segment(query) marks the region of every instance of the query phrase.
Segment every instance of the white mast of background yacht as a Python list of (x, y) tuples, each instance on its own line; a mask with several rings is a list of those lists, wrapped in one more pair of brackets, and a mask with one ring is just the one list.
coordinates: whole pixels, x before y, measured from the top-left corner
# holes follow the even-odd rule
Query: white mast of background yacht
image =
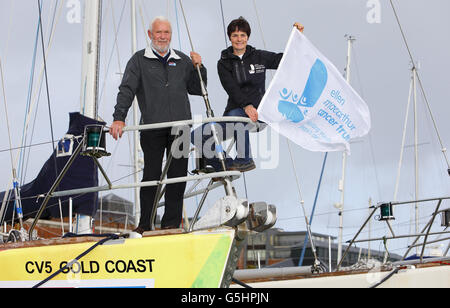
[[(338, 265), (341, 260), (342, 254), (343, 230), (343, 211), (344, 207), (345, 185), (345, 175), (347, 160), (347, 155), (344, 150), (342, 158), (342, 177), (340, 181), (339, 180), (339, 185), (338, 189), (341, 193), (340, 203), (335, 204), (335, 206), (339, 211), (339, 229), (338, 242), (337, 261)], [(348, 36), (346, 35), (348, 43), (347, 63), (346, 70), (346, 81), (350, 84), (350, 71), (351, 53), (352, 42), (356, 39), (352, 36)]]

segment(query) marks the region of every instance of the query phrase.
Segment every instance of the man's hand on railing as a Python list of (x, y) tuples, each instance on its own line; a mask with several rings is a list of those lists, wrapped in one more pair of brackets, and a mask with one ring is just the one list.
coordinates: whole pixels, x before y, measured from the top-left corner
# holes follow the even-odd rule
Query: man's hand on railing
[(121, 121), (114, 121), (111, 126), (109, 132), (112, 137), (116, 140), (119, 138), (121, 138), (123, 133), (123, 129), (125, 126), (126, 125), (125, 122)]

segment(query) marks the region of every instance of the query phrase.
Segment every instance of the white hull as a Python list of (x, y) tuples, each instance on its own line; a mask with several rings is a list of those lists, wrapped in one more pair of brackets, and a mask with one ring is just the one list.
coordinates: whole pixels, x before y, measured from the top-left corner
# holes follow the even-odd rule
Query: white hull
[[(324, 276), (278, 280), (259, 282), (245, 283), (254, 288), (368, 288), (376, 284), (391, 273), (388, 271), (381, 271), (373, 270), (368, 272), (356, 274), (352, 273), (340, 274), (330, 274), (330, 276)], [(381, 288), (450, 288), (450, 265), (444, 265), (442, 266), (435, 266), (419, 268), (411, 267), (402, 269), (377, 287)], [(234, 284), (229, 287), (236, 288), (241, 286)]]

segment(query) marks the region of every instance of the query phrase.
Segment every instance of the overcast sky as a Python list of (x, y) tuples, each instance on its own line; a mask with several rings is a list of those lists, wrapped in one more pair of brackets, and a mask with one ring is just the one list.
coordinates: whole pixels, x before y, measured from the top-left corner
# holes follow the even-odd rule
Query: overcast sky
[[(389, 1), (355, 0), (254, 0), (222, 0), (225, 25), (233, 19), (243, 15), (250, 23), (253, 31), (248, 43), (257, 48), (280, 52), (284, 50), (293, 22), (304, 23), (306, 36), (343, 74), (347, 56), (347, 34), (356, 37), (352, 51), (351, 84), (367, 103), (371, 111), (372, 127), (370, 135), (351, 144), (352, 154), (348, 159), (345, 188), (344, 239), (349, 240), (366, 218), (369, 197), (373, 203), (393, 200), (405, 116), (408, 99), (412, 65)], [(450, 55), (450, 2), (446, 0), (396, 0), (394, 3), (414, 58), (420, 65), (419, 73), (444, 145), (449, 147), (450, 135), (448, 87), (449, 83)], [(68, 112), (79, 111), (81, 63), (82, 22), (76, 21), (77, 4), (81, 4), (81, 16), (84, 1), (65, 1), (60, 10), (54, 10), (56, 1), (46, 0), (43, 9), (43, 23), (47, 42), (53, 13), (56, 12), (56, 29), (47, 61), (49, 90), (55, 139), (61, 139), (68, 127)], [(20, 145), (27, 101), (38, 17), (37, 1), (2, 0), (0, 4), (0, 53), (4, 74), (5, 88), (13, 148)], [(304, 230), (305, 226), (294, 172), (285, 137), (270, 138), (274, 147), (270, 155), (258, 150), (259, 139), (252, 142), (258, 169), (246, 174), (247, 191), (242, 178), (235, 182), (238, 195), (252, 201), (265, 201), (276, 205), (278, 212), (277, 227), (290, 231)], [(131, 54), (131, 39), (129, 3), (122, 0), (104, 0), (99, 115), (110, 124), (120, 77)], [(221, 50), (226, 47), (219, 0), (183, 0), (195, 50), (202, 55), (204, 64), (208, 69), (208, 91), (215, 115), (222, 115), (227, 97), (219, 82), (216, 66)], [(448, 196), (450, 192), (450, 179), (436, 134), (419, 88), (417, 88), (418, 108), (419, 175), (420, 181), (419, 198)], [(312, 228), (316, 232), (338, 236), (339, 218), (333, 204), (339, 201), (338, 181), (342, 173), (342, 153), (329, 153)], [(175, 15), (175, 1), (155, 0), (138, 0), (138, 49), (146, 48), (145, 29), (152, 18), (158, 15), (168, 15), (173, 26), (172, 46), (188, 54), (191, 50), (180, 10)], [(307, 213), (311, 213), (324, 154), (305, 150), (291, 143), (292, 153)], [(109, 138), (107, 144), (114, 157), (101, 160), (111, 179), (117, 179), (131, 173), (131, 156), (129, 146), (130, 140), (127, 136), (118, 144)], [(406, 137), (406, 144), (398, 200), (414, 199), (413, 112), (411, 108)], [(32, 144), (51, 141), (45, 81), (36, 106), (36, 124)], [(52, 151), (51, 144), (32, 148), (26, 170), (24, 183), (30, 183)], [(394, 226), (397, 234), (405, 234), (415, 230), (410, 221), (413, 213), (409, 206), (396, 207)], [(1, 188), (5, 189), (11, 173), (10, 152), (0, 152)], [(9, 149), (8, 136), (2, 95), (0, 118), (1, 133), (0, 150)], [(192, 114), (205, 116), (204, 102), (200, 97), (191, 97)], [(39, 74), (42, 63), (42, 51), (40, 45), (37, 53), (33, 93), (39, 88)], [(372, 220), (372, 236), (389, 234), (385, 224)], [(428, 221), (434, 204), (419, 208), (421, 227)], [(402, 253), (409, 240), (400, 240), (389, 245), (394, 253)], [(222, 189), (217, 189), (207, 198), (209, 207), (224, 194)], [(195, 197), (186, 203), (188, 213), (192, 215), (196, 202)], [(115, 191), (122, 196), (132, 200), (132, 191)], [(114, 45), (114, 27), (118, 27), (118, 51)], [(276, 163), (274, 168), (266, 169), (268, 161)], [(432, 230), (441, 230), (440, 223), (436, 222)], [(371, 248), (382, 249), (378, 241)], [(120, 183), (132, 182), (131, 176)], [(262, 23), (259, 27), (257, 12)], [(449, 207), (447, 201), (441, 207)], [(366, 231), (361, 238), (369, 236)]]

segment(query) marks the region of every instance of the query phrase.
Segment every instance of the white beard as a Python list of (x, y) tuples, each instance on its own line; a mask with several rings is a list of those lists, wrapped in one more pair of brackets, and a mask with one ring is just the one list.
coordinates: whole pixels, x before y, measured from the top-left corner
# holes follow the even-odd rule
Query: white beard
[(168, 47), (163, 48), (156, 46), (153, 41), (151, 41), (151, 45), (153, 49), (160, 53), (165, 54), (167, 53), (170, 48), (170, 45), (166, 46)]

